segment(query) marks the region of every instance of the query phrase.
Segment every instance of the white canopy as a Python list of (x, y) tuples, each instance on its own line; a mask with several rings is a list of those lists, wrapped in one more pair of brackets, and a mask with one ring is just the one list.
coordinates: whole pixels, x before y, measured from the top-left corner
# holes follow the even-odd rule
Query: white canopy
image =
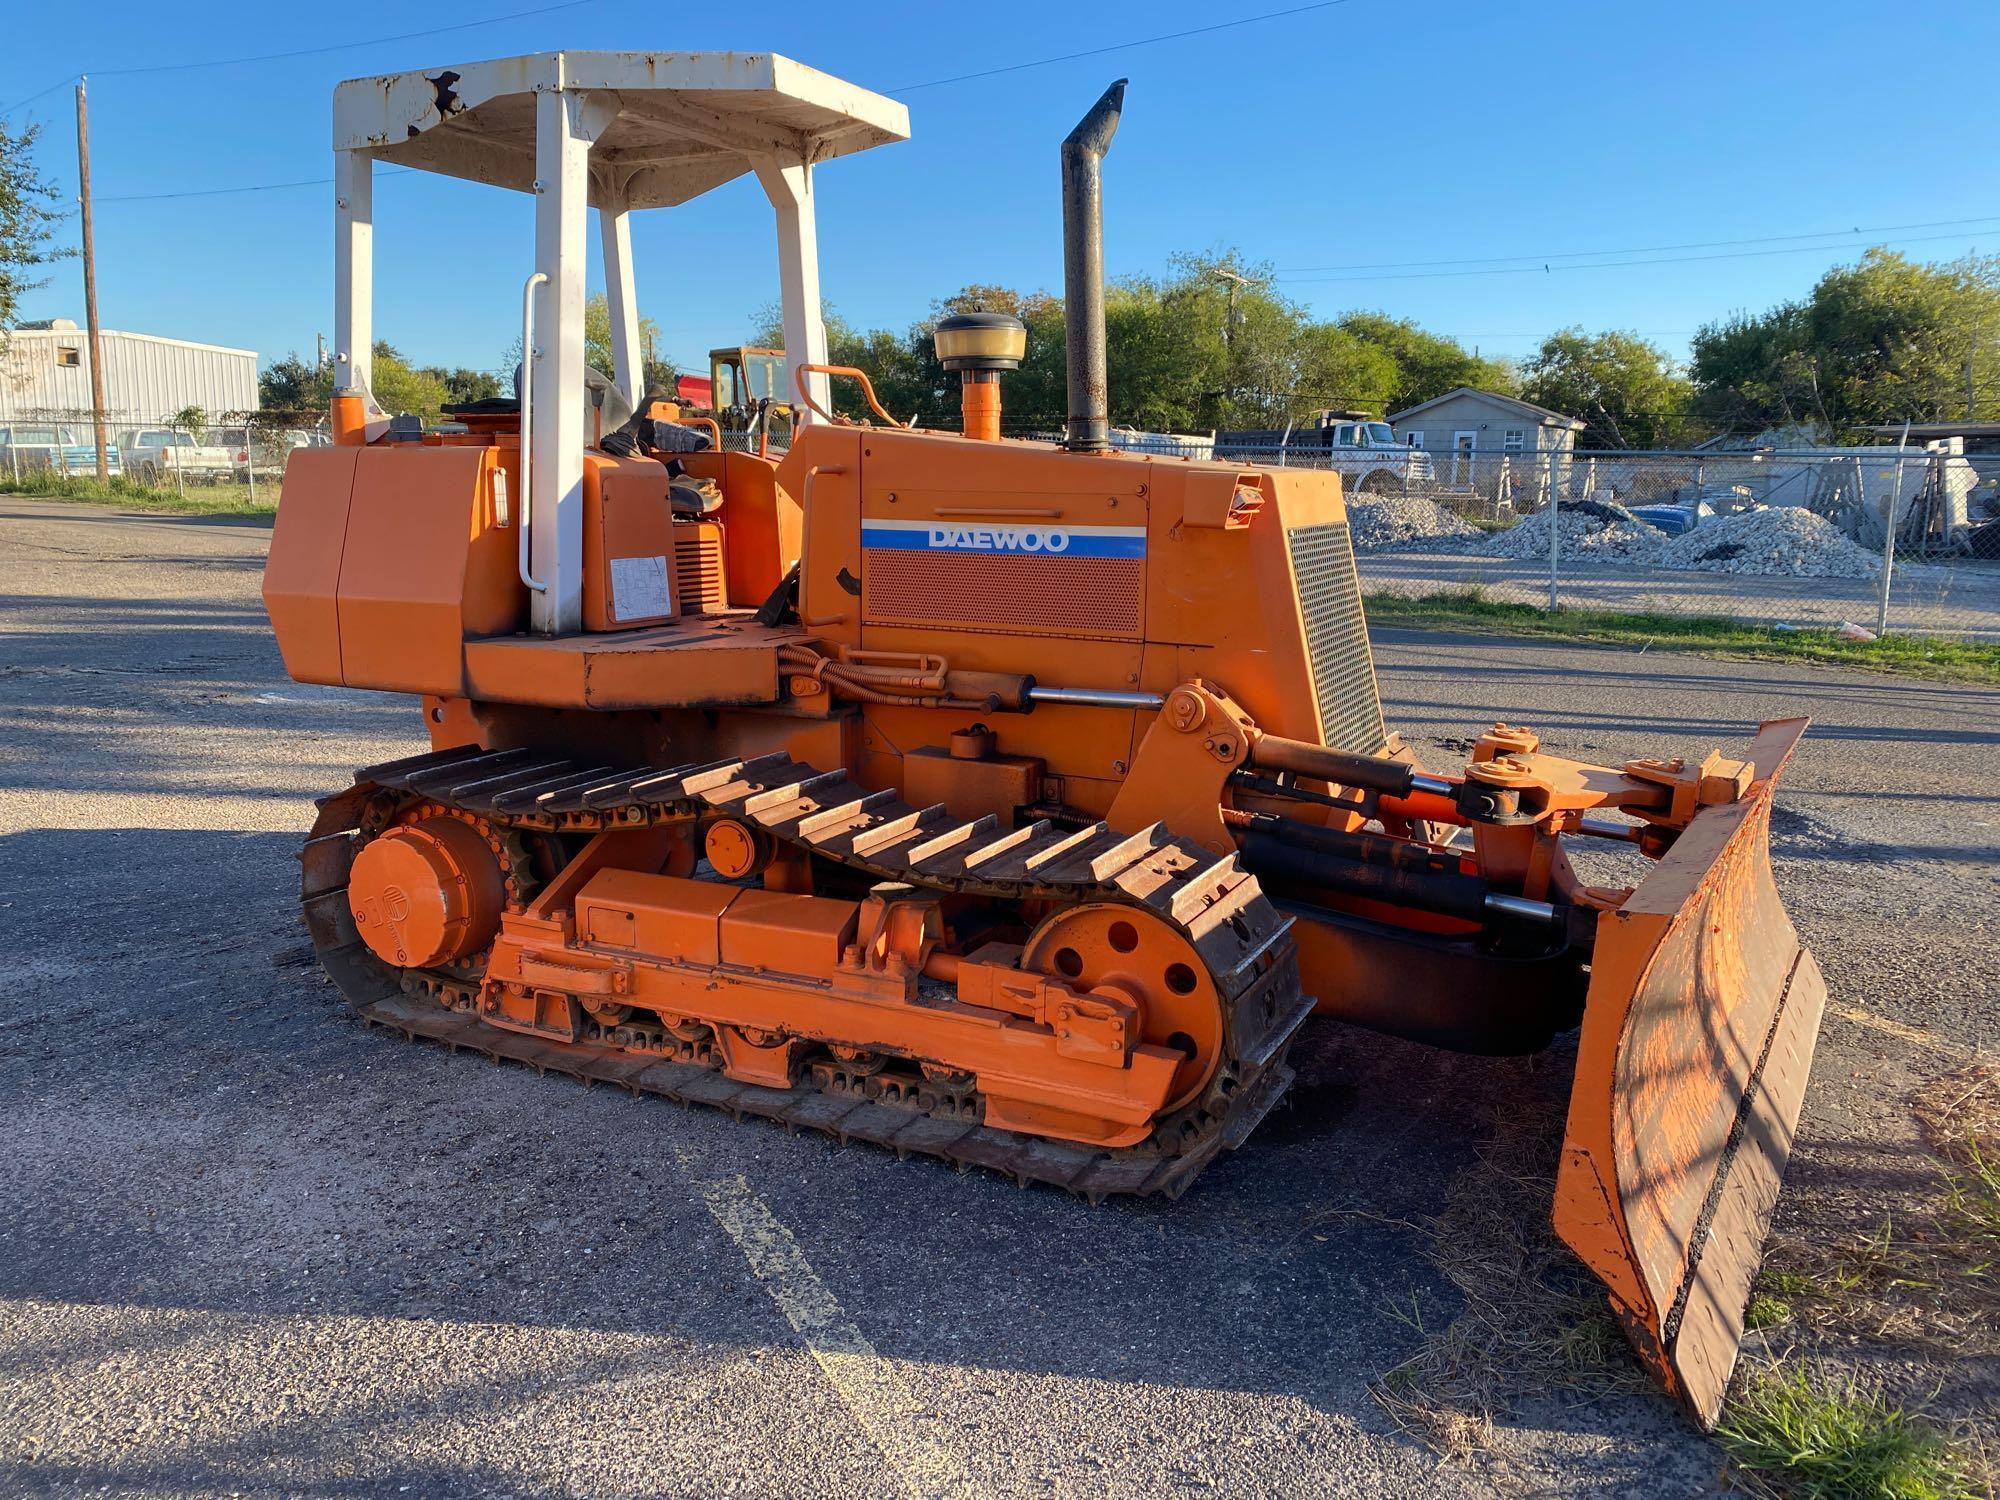
[(751, 170), (756, 156), (807, 165), (909, 137), (908, 113), (902, 104), (771, 53), (609, 52), (564, 51), (353, 79), (339, 84), (334, 95), (334, 148), (363, 151), (378, 160), (529, 192), (536, 182), (536, 95), (552, 91), (582, 91), (616, 112), (592, 142), (590, 202), (639, 209), (677, 205)]
[(525, 374), (521, 395), (520, 574), (531, 593), (531, 628), (556, 635), (581, 629), (585, 242), (586, 209), (598, 211), (616, 383), (634, 409), (642, 403), (643, 364), (629, 220), (635, 210), (677, 205), (747, 173), (755, 174), (773, 208), (786, 351), (792, 384), (826, 405), (825, 377), (808, 368), (827, 361), (817, 263), (814, 167), (829, 159), (908, 138), (908, 113), (902, 104), (769, 53), (554, 52), (348, 80), (334, 94), (336, 391), (369, 393), (373, 339), (373, 168), (383, 162), (534, 194), (536, 240), (520, 307)]

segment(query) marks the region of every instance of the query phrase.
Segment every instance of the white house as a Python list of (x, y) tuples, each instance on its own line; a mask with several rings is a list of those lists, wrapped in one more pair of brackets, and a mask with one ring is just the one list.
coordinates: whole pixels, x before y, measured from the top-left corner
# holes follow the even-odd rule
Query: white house
[[(104, 330), (101, 335), (105, 368), (106, 419), (113, 427), (156, 423), (190, 405), (212, 414), (254, 411), (258, 405), (257, 354), (252, 351), (122, 331)], [(59, 319), (19, 327), (6, 334), (0, 353), (0, 419), (88, 420), (92, 405), (89, 338), (73, 320)]]

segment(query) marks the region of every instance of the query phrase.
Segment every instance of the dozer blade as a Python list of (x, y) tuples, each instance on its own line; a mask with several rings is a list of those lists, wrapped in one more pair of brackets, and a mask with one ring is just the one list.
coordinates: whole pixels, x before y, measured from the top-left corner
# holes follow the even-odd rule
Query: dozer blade
[(1611, 1303), (1644, 1361), (1705, 1428), (1713, 1422), (1737, 1357), (1745, 1308), (1789, 1154), (1825, 1001), (1823, 978), (1779, 900), (1770, 863), (1769, 824), (1774, 787), (1809, 721), (1795, 718), (1764, 724), (1750, 752), (1755, 781), (1741, 801), (1704, 808), (1621, 909), (1600, 915), (1553, 1214), (1556, 1232), (1609, 1288)]

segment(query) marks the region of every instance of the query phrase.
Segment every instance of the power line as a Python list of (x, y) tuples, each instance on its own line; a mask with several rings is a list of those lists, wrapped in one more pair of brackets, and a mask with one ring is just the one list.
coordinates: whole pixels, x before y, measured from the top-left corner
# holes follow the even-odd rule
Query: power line
[[(1608, 261), (1579, 265), (1541, 265), (1449, 271), (1435, 271), (1363, 276), (1295, 277), (1291, 284), (1350, 283), (1518, 274), (1539, 274), (1653, 266), (1820, 252), (1853, 248), (1850, 242), (1760, 250), (1727, 252), (1705, 255), (1659, 257), (1642, 260)], [(1927, 236), (1911, 236), (1875, 242), (1880, 245), (1925, 243), (1961, 239), (1961, 235), (1943, 234)]]
[[(1318, 0), (1311, 4), (1145, 38), (1140, 38), (1067, 54), (886, 90), (890, 94), (901, 94), (1047, 66), (1066, 61), (1105, 54), (1320, 11), (1347, 4), (1352, 0)], [(98, 203), (157, 201), (327, 185), (333, 180), (329, 177), (233, 187), (165, 193), (100, 197)], [(568, 9), (594, 0), (569, 0), (568, 4), (546, 7), (551, 10)], [(174, 64), (157, 69), (105, 70), (126, 73), (163, 71)], [(306, 55), (302, 53), (286, 53), (272, 57)], [(256, 58), (231, 61), (260, 61), (269, 59)], [(534, 15), (542, 11), (527, 11), (519, 15)], [(377, 41), (401, 40), (406, 38), (381, 38)], [(437, 33), (411, 33), (412, 37)], [(311, 49), (315, 51), (330, 51), (338, 48)]]
[(1129, 40), (1055, 56), (885, 90), (894, 96), (926, 89), (999, 76), (1196, 36), (1210, 34), (1268, 21), (1321, 11), (1348, 3), (1350, 0), (1320, 0), (1314, 3), (1184, 30)]
[[(147, 194), (124, 195), (97, 197), (97, 204), (145, 202), (259, 192), (331, 185), (335, 179), (330, 176), (311, 179), (301, 179), (284, 182)], [(418, 168), (383, 168), (376, 175), (378, 179), (417, 174)]]
[(1934, 221), (1724, 240), (1574, 252), (1532, 253), (1441, 260), (1358, 264), (1277, 269), (1275, 276), (1297, 276), (1325, 272), (1406, 270), (1439, 267), (1479, 267), (1519, 261), (1546, 263), (1561, 260), (1658, 253), (1769, 244), (1805, 239), (1824, 239), (1846, 235), (1867, 235), (1914, 230), (2000, 223), (2000, 215), (1975, 218)]
[[(97, 69), (96, 76), (132, 76), (207, 69), (314, 56), (448, 34), (569, 10), (594, 3), (598, 0), (562, 0), (558, 3), (456, 24), (314, 47), (227, 58)], [(84, 75), (73, 73), (42, 90), (0, 110), (1, 118)]]
[(388, 43), (420, 39), (573, 9), (597, 2), (593, 0), (563, 0), (559, 3), (453, 25), (317, 47), (230, 58), (98, 70), (101, 76), (123, 76), (214, 68), (319, 55)]
[(74, 73), (15, 103), (0, 109), (0, 119), (10, 116), (13, 112), (57, 90), (78, 80), (83, 75)]

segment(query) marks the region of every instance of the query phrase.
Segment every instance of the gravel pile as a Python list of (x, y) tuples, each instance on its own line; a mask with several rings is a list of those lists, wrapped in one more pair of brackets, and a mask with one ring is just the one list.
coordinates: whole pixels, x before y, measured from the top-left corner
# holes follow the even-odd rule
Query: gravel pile
[(1747, 512), (1709, 521), (1669, 543), (1654, 560), (1659, 567), (1738, 574), (1861, 579), (1880, 575), (1880, 559), (1854, 542), (1824, 518), (1804, 508), (1779, 507)]
[(1477, 529), (1449, 510), (1422, 497), (1387, 497), (1350, 500), (1347, 506), (1353, 546), (1356, 552), (1380, 552), (1445, 544), (1480, 535)]
[[(1604, 561), (1654, 562), (1667, 537), (1664, 533), (1620, 506), (1595, 500), (1561, 504), (1556, 520), (1559, 556)], [(1529, 516), (1507, 531), (1497, 533), (1473, 549), (1480, 556), (1515, 559), (1547, 559), (1550, 549), (1549, 514), (1546, 510)]]

